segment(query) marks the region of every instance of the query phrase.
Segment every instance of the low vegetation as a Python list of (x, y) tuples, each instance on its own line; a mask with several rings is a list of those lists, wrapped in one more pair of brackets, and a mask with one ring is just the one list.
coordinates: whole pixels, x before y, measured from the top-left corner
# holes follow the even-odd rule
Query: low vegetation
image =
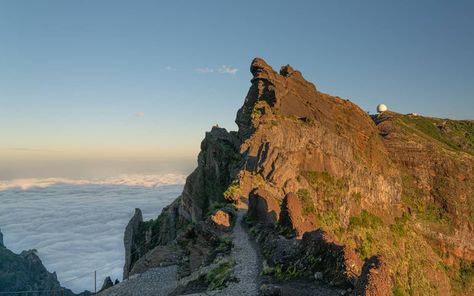
[(297, 191), (297, 195), (299, 199), (302, 204), (302, 211), (303, 215), (307, 216), (307, 215), (315, 213), (315, 209), (313, 201), (309, 192), (307, 189), (300, 189)]
[(277, 265), (273, 267), (265, 266), (262, 271), (262, 275), (270, 275), (274, 277), (277, 281), (288, 281), (297, 278), (301, 277), (303, 274), (300, 268), (299, 268), (295, 266), (290, 266), (286, 267), (279, 265)]
[(474, 122), (465, 120), (448, 120), (419, 116), (401, 115), (399, 118), (399, 122), (404, 129), (410, 132), (414, 132), (422, 136), (430, 138), (444, 144), (453, 150), (459, 151), (463, 151), (474, 154)]
[(220, 290), (226, 287), (226, 283), (232, 279), (232, 275), (235, 264), (235, 262), (226, 260), (223, 260), (218, 263), (217, 267), (212, 270), (206, 275), (205, 280), (207, 286), (209, 291), (214, 290)]

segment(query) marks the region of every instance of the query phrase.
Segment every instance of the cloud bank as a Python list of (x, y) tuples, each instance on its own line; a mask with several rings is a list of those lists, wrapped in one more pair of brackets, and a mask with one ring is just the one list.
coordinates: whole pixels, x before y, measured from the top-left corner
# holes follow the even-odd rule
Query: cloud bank
[(27, 189), (35, 187), (39, 188), (43, 188), (58, 184), (81, 185), (88, 185), (92, 184), (103, 185), (124, 185), (131, 186), (154, 187), (158, 187), (163, 185), (176, 184), (183, 184), (185, 181), (185, 176), (180, 174), (147, 175), (121, 175), (120, 176), (102, 179), (90, 180), (80, 179), (58, 178), (34, 178), (16, 179), (5, 181), (0, 180), (0, 191), (14, 188)]
[(57, 178), (41, 179), (26, 179), (19, 181), (2, 182), (3, 189), (0, 193), (0, 227), (4, 235), (4, 244), (17, 254), (26, 249), (37, 249), (40, 257), (48, 270), (57, 272), (59, 281), (76, 292), (93, 289), (93, 272), (97, 270), (99, 286), (107, 275), (121, 279), (124, 260), (123, 232), (136, 207), (141, 208), (145, 219), (156, 218), (163, 208), (182, 192), (184, 177), (170, 174), (159, 176), (122, 176), (99, 181), (73, 180)]

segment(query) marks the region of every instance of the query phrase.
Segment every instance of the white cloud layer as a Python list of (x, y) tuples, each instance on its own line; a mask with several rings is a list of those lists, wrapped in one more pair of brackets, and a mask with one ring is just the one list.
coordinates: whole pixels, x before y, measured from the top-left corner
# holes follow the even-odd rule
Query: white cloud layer
[(58, 178), (34, 178), (16, 179), (5, 181), (0, 180), (0, 191), (14, 188), (27, 189), (34, 187), (43, 188), (58, 184), (81, 185), (95, 184), (100, 185), (123, 185), (132, 186), (155, 187), (172, 184), (183, 184), (185, 181), (185, 176), (178, 174), (148, 175), (121, 175), (120, 176), (102, 179), (90, 180), (80, 179)]
[(145, 219), (155, 218), (161, 211), (163, 207), (167, 205), (182, 192), (184, 177), (172, 174), (159, 176), (127, 176), (91, 181), (54, 178), (44, 179), (26, 179), (1, 182), (0, 201), (0, 227), (4, 235), (5, 246), (18, 253), (26, 249), (37, 249), (44, 264), (49, 271), (57, 271), (59, 280), (63, 283), (78, 276), (84, 276), (64, 284), (76, 292), (93, 289), (93, 271), (97, 270), (99, 286), (107, 275), (121, 279), (124, 260), (123, 232), (136, 207), (141, 208)]

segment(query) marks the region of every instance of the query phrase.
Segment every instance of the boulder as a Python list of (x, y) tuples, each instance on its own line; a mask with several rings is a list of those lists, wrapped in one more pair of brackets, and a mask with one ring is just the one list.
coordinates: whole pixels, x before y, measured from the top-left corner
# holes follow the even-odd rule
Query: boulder
[(250, 193), (249, 200), (249, 206), (248, 215), (254, 222), (259, 223), (266, 225), (272, 225), (276, 223), (280, 214), (280, 206), (278, 201), (268, 192), (266, 190), (257, 188)]
[(332, 236), (320, 229), (315, 231), (304, 233), (302, 242), (304, 251), (303, 260), (304, 265), (312, 266), (315, 271), (322, 272), (322, 278), (324, 281), (337, 286), (346, 287), (352, 287), (356, 282), (361, 270), (362, 263), (354, 250), (344, 245), (338, 244)]
[(303, 211), (302, 204), (298, 197), (295, 193), (291, 192), (284, 197), (282, 204), (280, 215), (280, 225), (294, 231), (298, 237), (302, 237), (304, 233), (315, 229), (314, 217), (311, 215), (303, 215)]
[(222, 228), (226, 229), (230, 227), (231, 226), (232, 218), (230, 214), (225, 211), (221, 210), (216, 210), (213, 215), (211, 215), (210, 219), (214, 224), (220, 228)]

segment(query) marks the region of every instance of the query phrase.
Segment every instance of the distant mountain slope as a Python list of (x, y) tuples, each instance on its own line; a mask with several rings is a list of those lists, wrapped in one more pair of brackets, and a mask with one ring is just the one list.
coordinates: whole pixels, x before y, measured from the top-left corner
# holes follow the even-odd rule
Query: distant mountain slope
[[(48, 272), (42, 263), (35, 250), (24, 251), (20, 254), (16, 254), (7, 249), (3, 244), (2, 235), (0, 231), (0, 292), (35, 291), (43, 291), (41, 292), (28, 293), (28, 295), (40, 296), (53, 295), (53, 293), (60, 296), (62, 291), (67, 296), (72, 296), (77, 295), (68, 289), (61, 287), (58, 281), (55, 273)], [(85, 296), (91, 294), (86, 292), (79, 295)]]

